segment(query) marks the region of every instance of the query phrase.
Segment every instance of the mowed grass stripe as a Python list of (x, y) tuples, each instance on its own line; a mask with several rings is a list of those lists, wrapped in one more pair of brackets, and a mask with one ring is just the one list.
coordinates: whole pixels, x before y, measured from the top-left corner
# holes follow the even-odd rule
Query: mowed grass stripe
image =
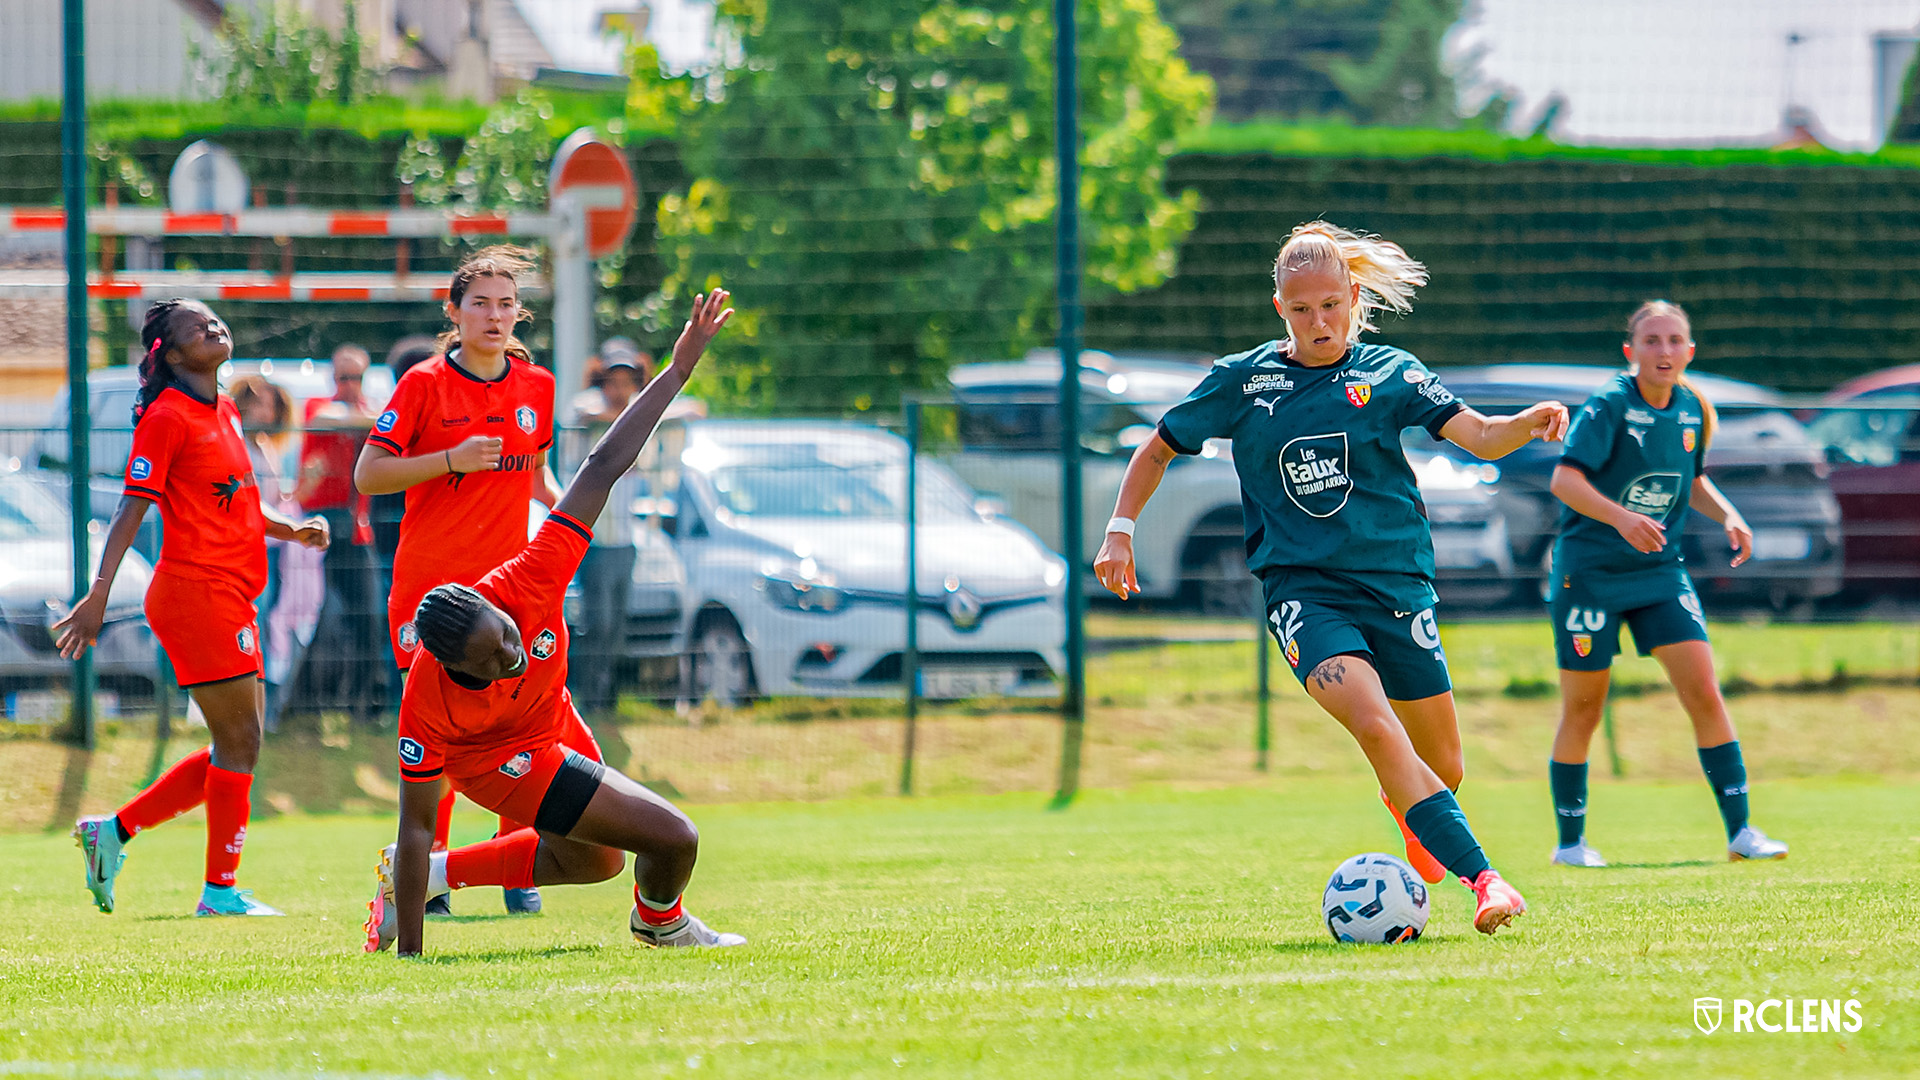
[[(0, 883), (16, 931), (0, 940), (0, 1058), (131, 1068), (467, 1076), (1271, 1076), (1284, 1071), (1433, 1073), (1487, 1077), (1611, 1075), (1637, 1067), (1661, 1076), (1902, 1075), (1920, 1071), (1920, 1031), (1910, 957), (1919, 839), (1907, 813), (1920, 787), (1904, 783), (1759, 780), (1756, 820), (1796, 845), (1786, 864), (1729, 866), (1705, 784), (1609, 784), (1595, 793), (1593, 840), (1624, 868), (1593, 873), (1546, 868), (1553, 826), (1543, 784), (1470, 781), (1462, 796), (1490, 851), (1534, 906), (1513, 931), (1489, 940), (1471, 932), (1466, 890), (1442, 883), (1428, 937), (1410, 948), (1358, 949), (1334, 945), (1318, 922), (1319, 889), (1338, 859), (1361, 850), (1397, 851), (1397, 836), (1364, 780), (1341, 778), (1199, 792), (1157, 789), (1091, 794), (1066, 813), (1045, 813), (1031, 796), (701, 807), (704, 857), (688, 905), (717, 925), (750, 935), (746, 949), (712, 953), (647, 952), (626, 940), (626, 884), (547, 890), (547, 913), (535, 920), (500, 917), (497, 889), (457, 895), (458, 920), (431, 924), (426, 963), (360, 955), (358, 929), (373, 851), (393, 833), (390, 819), (290, 816), (262, 823), (251, 836), (243, 883), (291, 913), (286, 920), (190, 920), (202, 833), (184, 824), (149, 832), (132, 846), (118, 914), (102, 917), (86, 905), (77, 853), (59, 836), (0, 837), (12, 881)], [(1869, 1025), (1858, 1034), (1702, 1035), (1692, 1026), (1693, 997), (1858, 997)]]

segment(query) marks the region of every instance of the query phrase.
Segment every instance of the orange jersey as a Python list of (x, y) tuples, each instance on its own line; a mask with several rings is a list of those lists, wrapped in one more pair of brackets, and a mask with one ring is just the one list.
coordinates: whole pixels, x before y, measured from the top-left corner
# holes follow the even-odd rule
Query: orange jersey
[(431, 653), (421, 649), (403, 692), (399, 723), (399, 759), (402, 778), (417, 782), (437, 779), (444, 772), (456, 783), (512, 764), (519, 753), (538, 751), (563, 740), (575, 714), (566, 684), (568, 633), (563, 611), (566, 589), (589, 545), (591, 534), (585, 525), (561, 513), (551, 514), (524, 551), (483, 577), (473, 588), (508, 616), (519, 630), (527, 658), (526, 670), (518, 677), (494, 681), (478, 691), (458, 685)]
[(472, 584), (526, 547), (529, 501), (538, 489), (546, 449), (552, 444), (553, 375), (535, 366), (512, 358), (501, 378), (481, 381), (444, 356), (427, 360), (405, 373), (385, 411), (376, 419), (368, 441), (401, 457), (435, 456), (478, 434), (502, 438), (502, 456), (496, 470), (437, 478), (408, 488), (394, 565), (389, 611), (403, 668), (412, 661), (410, 631), (402, 633), (422, 597), (433, 587), (445, 583)]
[(233, 401), (222, 393), (213, 401), (201, 400), (177, 383), (167, 386), (137, 422), (125, 476), (125, 492), (158, 503), (162, 518), (162, 552), (156, 570), (185, 578), (226, 582), (239, 588), (248, 598), (260, 595), (268, 576), (264, 518), (251, 462), (241, 431), (241, 418)]

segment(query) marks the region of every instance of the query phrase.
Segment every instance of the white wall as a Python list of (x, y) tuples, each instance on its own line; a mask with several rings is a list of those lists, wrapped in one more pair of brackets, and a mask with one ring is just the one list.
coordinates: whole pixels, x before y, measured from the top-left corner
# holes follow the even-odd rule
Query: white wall
[[(171, 98), (205, 96), (194, 87), (187, 49), (189, 40), (208, 45), (212, 37), (200, 21), (171, 0), (88, 0), (86, 24), (88, 85), (93, 96)], [(63, 55), (62, 4), (55, 0), (0, 0), (0, 100), (61, 97)]]

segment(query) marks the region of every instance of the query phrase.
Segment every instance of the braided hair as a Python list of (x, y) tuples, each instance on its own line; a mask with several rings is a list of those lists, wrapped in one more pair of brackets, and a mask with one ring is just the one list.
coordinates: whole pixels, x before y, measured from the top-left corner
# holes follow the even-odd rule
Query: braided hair
[(132, 410), (132, 420), (136, 427), (145, 412), (166, 388), (177, 380), (171, 364), (166, 361), (165, 354), (175, 344), (169, 339), (173, 315), (192, 300), (176, 297), (153, 303), (145, 313), (140, 338), (146, 351), (138, 366), (140, 389)]
[(488, 607), (487, 601), (473, 588), (458, 584), (444, 584), (429, 591), (419, 604), (414, 617), (414, 626), (422, 646), (444, 665), (463, 662), (467, 643), (481, 615)]

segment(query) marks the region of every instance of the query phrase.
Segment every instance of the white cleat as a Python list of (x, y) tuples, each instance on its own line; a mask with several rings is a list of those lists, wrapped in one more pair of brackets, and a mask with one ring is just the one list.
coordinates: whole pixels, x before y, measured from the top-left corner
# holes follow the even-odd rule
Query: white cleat
[(1789, 847), (1787, 843), (1770, 838), (1753, 826), (1747, 824), (1728, 843), (1729, 861), (1778, 860), (1787, 858)]
[(714, 931), (692, 914), (684, 914), (676, 924), (665, 927), (650, 927), (641, 921), (637, 905), (630, 916), (630, 929), (636, 941), (648, 947), (727, 947), (744, 945), (748, 939), (739, 934)]
[(1552, 865), (1595, 868), (1605, 867), (1607, 864), (1602, 855), (1583, 839), (1570, 846), (1558, 847), (1554, 850), (1551, 860)]

